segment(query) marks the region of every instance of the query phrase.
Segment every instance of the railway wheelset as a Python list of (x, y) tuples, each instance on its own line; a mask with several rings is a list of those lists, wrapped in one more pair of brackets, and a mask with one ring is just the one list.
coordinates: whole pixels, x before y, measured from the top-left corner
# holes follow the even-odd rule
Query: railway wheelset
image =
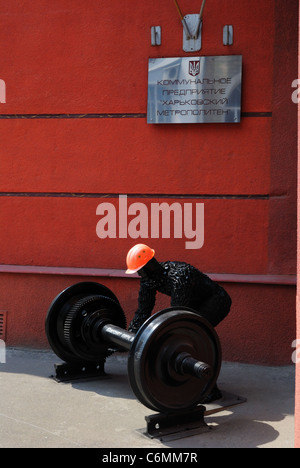
[(47, 313), (45, 325), (46, 333), (50, 346), (57, 356), (64, 361), (63, 368), (83, 369), (104, 367), (105, 360), (115, 351), (128, 351), (127, 369), (130, 385), (137, 399), (145, 406), (159, 413), (160, 417), (176, 418), (185, 414), (194, 415), (206, 408), (201, 405), (215, 386), (221, 367), (221, 348), (219, 339), (214, 329), (207, 320), (193, 310), (185, 307), (171, 307), (155, 313), (143, 324), (136, 334), (126, 331), (126, 317), (118, 299), (108, 287), (96, 282), (81, 282), (64, 289), (52, 302)]

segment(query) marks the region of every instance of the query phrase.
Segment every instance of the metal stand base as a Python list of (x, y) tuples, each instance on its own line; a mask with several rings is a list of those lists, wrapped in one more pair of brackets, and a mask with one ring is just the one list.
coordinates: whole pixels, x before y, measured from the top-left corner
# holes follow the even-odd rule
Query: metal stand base
[(211, 403), (207, 404), (205, 404), (206, 409), (204, 415), (206, 416), (218, 413), (229, 409), (233, 407), (246, 402), (247, 400), (246, 398), (230, 393), (222, 390), (222, 398)]
[(152, 439), (156, 438), (163, 442), (165, 442), (201, 434), (213, 430), (213, 426), (208, 425), (205, 421), (204, 417), (224, 411), (247, 401), (247, 399), (224, 391), (222, 391), (222, 398), (211, 403), (199, 406), (188, 412), (168, 414), (155, 414), (145, 417), (147, 424), (146, 430), (137, 431)]
[(159, 413), (144, 417), (147, 423), (147, 430), (139, 430), (140, 433), (152, 439), (156, 438), (164, 442), (178, 439), (201, 433), (210, 431), (211, 429), (204, 421), (205, 406), (199, 406), (190, 411), (166, 414)]
[(104, 370), (105, 359), (104, 361), (98, 361), (100, 362), (90, 363), (76, 364), (64, 363), (56, 364), (54, 365), (55, 371), (55, 375), (51, 376), (58, 382), (67, 382), (75, 380), (88, 380), (101, 378), (108, 377)]

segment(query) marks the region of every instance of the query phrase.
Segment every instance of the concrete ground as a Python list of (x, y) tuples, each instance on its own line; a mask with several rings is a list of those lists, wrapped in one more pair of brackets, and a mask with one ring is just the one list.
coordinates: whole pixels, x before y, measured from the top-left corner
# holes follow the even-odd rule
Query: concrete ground
[(278, 367), (266, 367), (234, 363), (223, 363), (218, 383), (221, 389), (247, 398), (247, 402), (222, 412), (204, 417), (211, 429), (207, 432), (167, 442), (149, 438), (142, 434), (146, 426), (145, 417), (153, 413), (136, 399), (128, 382), (127, 373), (127, 355), (113, 355), (107, 361), (105, 368), (110, 377), (100, 380), (66, 383), (59, 383), (49, 377), (54, 371), (54, 364), (61, 361), (50, 351), (42, 351), (18, 349), (7, 349), (6, 354), (6, 362), (0, 365), (0, 447), (5, 448), (143, 448), (151, 449), (217, 448), (294, 448), (294, 366)]

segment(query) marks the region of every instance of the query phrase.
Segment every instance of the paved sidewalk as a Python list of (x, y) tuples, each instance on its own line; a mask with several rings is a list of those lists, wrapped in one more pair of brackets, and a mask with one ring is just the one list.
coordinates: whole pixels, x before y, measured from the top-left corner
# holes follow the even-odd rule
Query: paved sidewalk
[(139, 430), (146, 428), (145, 417), (153, 412), (137, 401), (130, 387), (127, 377), (126, 355), (114, 355), (107, 360), (106, 371), (110, 377), (100, 380), (65, 383), (58, 383), (49, 377), (54, 371), (53, 364), (61, 361), (50, 351), (7, 349), (6, 354), (6, 364), (0, 364), (0, 448), (52, 448), (56, 447), (71, 448), (79, 447), (88, 448), (166, 448), (170, 449), (227, 447), (231, 448), (294, 448), (294, 366), (278, 367), (266, 367), (234, 363), (223, 363), (218, 383), (221, 389), (247, 398), (247, 402), (217, 414), (206, 416), (205, 421), (213, 429), (204, 433), (169, 442), (146, 438)]

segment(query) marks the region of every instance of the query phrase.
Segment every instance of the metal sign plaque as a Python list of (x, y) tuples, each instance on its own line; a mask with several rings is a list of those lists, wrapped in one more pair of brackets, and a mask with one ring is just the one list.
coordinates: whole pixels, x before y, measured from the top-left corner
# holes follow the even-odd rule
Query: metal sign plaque
[(210, 56), (149, 59), (148, 92), (148, 99), (147, 120), (148, 124), (177, 123), (240, 123), (241, 112), (242, 55), (232, 55), (230, 56)]

